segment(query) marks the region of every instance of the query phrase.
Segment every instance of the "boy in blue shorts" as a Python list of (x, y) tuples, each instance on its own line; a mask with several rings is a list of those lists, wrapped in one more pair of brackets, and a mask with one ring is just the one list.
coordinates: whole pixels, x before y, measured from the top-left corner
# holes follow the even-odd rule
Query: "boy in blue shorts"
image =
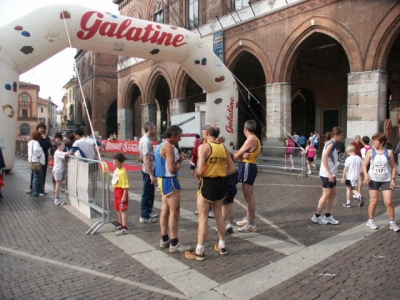
[(124, 155), (121, 153), (117, 153), (113, 155), (113, 164), (115, 168), (112, 179), (112, 183), (114, 188), (114, 208), (117, 213), (118, 217), (118, 222), (119, 224), (116, 229), (116, 235), (124, 235), (129, 233), (128, 229), (127, 216), (128, 204), (129, 194), (128, 196), (129, 182), (128, 175), (126, 170), (123, 166), (125, 159)]

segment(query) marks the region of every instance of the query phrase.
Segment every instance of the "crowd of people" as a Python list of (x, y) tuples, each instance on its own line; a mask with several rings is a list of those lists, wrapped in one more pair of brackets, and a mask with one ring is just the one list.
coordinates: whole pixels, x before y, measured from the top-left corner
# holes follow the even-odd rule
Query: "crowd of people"
[[(198, 179), (197, 201), (198, 229), (198, 238), (197, 245), (192, 247), (179, 242), (178, 233), (180, 210), (180, 184), (178, 172), (187, 156), (184, 152), (179, 153), (178, 146), (182, 132), (181, 128), (175, 125), (168, 127), (164, 134), (164, 139), (155, 150), (151, 141), (157, 134), (157, 129), (154, 123), (148, 121), (144, 126), (144, 133), (139, 142), (139, 150), (142, 163), (142, 174), (143, 184), (139, 223), (155, 223), (159, 217), (161, 238), (159, 245), (174, 253), (185, 253), (185, 257), (192, 260), (204, 260), (209, 218), (211, 212), (216, 221), (219, 240), (213, 249), (223, 255), (227, 253), (225, 235), (233, 233), (234, 208), (233, 203), (237, 191), (236, 184), (241, 181), (243, 193), (247, 206), (246, 216), (236, 223), (239, 227), (237, 232), (256, 232), (255, 205), (253, 186), (257, 176), (257, 159), (261, 151), (261, 144), (256, 135), (256, 122), (250, 119), (244, 123), (243, 131), (246, 139), (242, 147), (233, 153), (229, 152), (223, 143), (218, 142), (220, 130), (216, 125), (206, 125), (202, 130), (202, 135), (196, 139), (190, 164), (190, 173)], [(357, 135), (354, 140), (346, 149), (346, 158), (342, 177), (340, 182), (346, 186), (346, 200), (342, 206), (346, 208), (352, 208), (354, 198), (360, 208), (366, 204), (361, 190), (363, 181), (368, 187), (370, 199), (368, 210), (369, 219), (366, 225), (373, 230), (378, 228), (374, 220), (376, 207), (381, 193), (388, 212), (390, 229), (396, 232), (400, 230), (395, 221), (395, 212), (393, 198), (397, 174), (395, 151), (389, 148), (385, 134), (377, 133), (372, 136), (372, 147), (368, 136), (361, 137)], [(28, 145), (28, 162), (41, 163), (41, 168), (32, 171), (29, 193), (36, 197), (43, 197), (48, 192), (44, 189), (50, 149), (53, 182), (55, 194), (54, 205), (61, 206), (66, 202), (60, 199), (60, 189), (65, 176), (65, 160), (70, 154), (93, 160), (96, 159), (96, 146), (99, 150), (105, 145), (95, 139), (84, 138), (82, 129), (76, 129), (66, 142), (60, 133), (56, 134), (52, 143), (46, 133), (46, 126), (41, 122), (32, 133)], [(309, 175), (312, 167), (318, 170), (322, 185), (322, 193), (311, 221), (323, 225), (329, 224), (336, 225), (340, 223), (332, 215), (333, 204), (337, 193), (336, 181), (338, 162), (338, 145), (342, 142), (344, 134), (342, 127), (335, 127), (325, 135), (325, 142), (322, 147), (320, 169), (314, 162), (318, 152), (321, 139), (317, 132), (311, 133), (308, 140), (296, 134), (286, 139), (285, 162), (288, 157), (293, 170), (293, 150), (297, 144), (304, 150), (298, 154), (306, 155)], [(128, 234), (129, 182), (128, 174), (123, 165), (126, 158), (119, 152), (113, 155), (114, 171), (111, 182), (114, 187), (114, 206), (119, 220), (115, 232), (118, 236)], [(162, 206), (160, 216), (153, 211), (155, 187), (160, 191)], [(1, 188), (4, 183), (2, 175), (5, 164), (0, 150), (0, 200), (3, 196)], [(95, 197), (95, 184), (93, 183), (92, 197)], [(238, 161), (237, 170), (234, 162)]]
[[(378, 229), (374, 219), (380, 191), (382, 193), (383, 199), (386, 206), (389, 219), (389, 228), (396, 232), (400, 231), (398, 226), (395, 221), (395, 210), (393, 202), (393, 193), (396, 183), (397, 171), (395, 161), (395, 155), (393, 151), (387, 147), (387, 138), (385, 134), (381, 133), (377, 133), (372, 136), (373, 147), (369, 146), (370, 137), (364, 136), (361, 140), (361, 136), (356, 136), (354, 141), (348, 146), (346, 150), (348, 157), (346, 158), (341, 183), (346, 185), (346, 202), (342, 205), (347, 208), (352, 208), (351, 200), (354, 198), (358, 200), (358, 207), (364, 206), (364, 198), (361, 193), (362, 181), (366, 183), (369, 188), (370, 202), (368, 208), (368, 214), (369, 218), (366, 224), (370, 229)], [(323, 225), (328, 224), (336, 225), (340, 223), (332, 215), (332, 208), (334, 199), (337, 193), (336, 182), (336, 177), (338, 162), (337, 144), (342, 141), (344, 133), (342, 128), (338, 127), (334, 127), (331, 132), (327, 132), (321, 159), (321, 166), (319, 174), (322, 182), (322, 194), (319, 200), (315, 214), (311, 218), (312, 222)], [(325, 207), (325, 215), (322, 215), (322, 211)]]

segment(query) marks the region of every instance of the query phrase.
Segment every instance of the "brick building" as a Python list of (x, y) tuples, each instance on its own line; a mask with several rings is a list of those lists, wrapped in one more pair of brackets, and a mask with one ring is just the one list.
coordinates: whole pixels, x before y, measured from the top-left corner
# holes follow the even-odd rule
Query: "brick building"
[[(256, 119), (259, 125), (259, 135), (265, 143), (280, 143), (286, 132), (298, 131), (306, 135), (314, 129), (322, 133), (337, 125), (344, 127), (348, 139), (352, 140), (356, 134), (371, 135), (378, 131), (384, 131), (385, 120), (390, 119), (392, 124), (397, 124), (400, 93), (400, 2), (395, 0), (310, 0), (306, 1), (284, 0), (247, 1), (207, 0), (172, 0), (166, 1), (112, 0), (119, 6), (120, 14), (133, 17), (187, 28), (197, 34), (212, 47), (219, 48), (221, 58), (237, 79), (239, 91), (239, 105), (238, 140), (240, 145), (244, 139), (241, 128), (245, 119)], [(148, 120), (155, 121), (160, 129), (165, 120), (168, 125), (170, 114), (194, 111), (194, 103), (206, 101), (202, 90), (178, 64), (136, 58), (120, 57), (118, 68), (118, 105), (120, 128), (119, 134), (126, 138), (141, 134), (142, 125)]]
[[(70, 87), (71, 84), (76, 84), (75, 90), (68, 88), (68, 92), (72, 94), (67, 97), (70, 101), (70, 97), (75, 98), (70, 106), (67, 112), (67, 120), (74, 123), (76, 125), (85, 127), (85, 134), (91, 133), (88, 117), (89, 114), (94, 129), (98, 134), (104, 138), (115, 132), (118, 132), (117, 121), (117, 90), (118, 86), (117, 73), (117, 64), (118, 56), (83, 50), (79, 50), (75, 57), (77, 69), (80, 81), (73, 79), (64, 87)], [(87, 111), (84, 105), (82, 94), (83, 93), (85, 101), (86, 99)], [(82, 90), (79, 87), (81, 82)]]

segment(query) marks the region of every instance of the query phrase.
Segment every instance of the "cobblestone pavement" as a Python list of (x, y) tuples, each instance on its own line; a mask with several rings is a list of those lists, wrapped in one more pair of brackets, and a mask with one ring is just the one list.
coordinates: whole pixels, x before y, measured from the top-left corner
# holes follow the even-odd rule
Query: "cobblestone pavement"
[[(210, 218), (210, 225), (206, 248), (207, 259), (203, 261), (189, 261), (181, 254), (170, 253), (158, 248), (159, 238), (159, 223), (149, 224), (139, 224), (140, 196), (142, 185), (140, 172), (130, 172), (129, 235), (118, 237), (112, 232), (113, 226), (105, 225), (95, 235), (84, 235), (95, 220), (87, 220), (68, 204), (63, 207), (54, 206), (52, 191), (44, 197), (35, 198), (25, 193), (28, 186), (30, 171), (26, 169), (27, 161), (17, 156), (15, 168), (5, 178), (4, 198), (0, 202), (0, 299), (253, 299), (400, 299), (400, 289), (398, 283), (400, 279), (400, 234), (389, 229), (385, 206), (380, 202), (377, 209), (377, 222), (380, 226), (380, 230), (372, 231), (364, 225), (367, 220), (368, 190), (364, 187), (363, 194), (366, 199), (366, 207), (346, 209), (342, 207), (345, 197), (345, 187), (339, 184), (333, 211), (334, 217), (340, 221), (340, 225), (315, 225), (310, 220), (321, 193), (320, 180), (317, 175), (299, 178), (295, 173), (275, 170), (260, 172), (255, 185), (255, 191), (258, 232), (249, 234), (235, 233), (227, 238), (228, 255), (221, 256), (211, 248), (218, 241), (214, 220)], [(196, 180), (189, 175), (189, 166), (185, 164), (181, 172), (181, 212), (179, 236), (180, 242), (195, 246), (197, 241), (197, 227), (195, 209)], [(235, 205), (235, 220), (241, 219), (246, 212), (241, 188), (239, 184)], [(400, 204), (399, 189), (394, 192), (395, 207)], [(160, 211), (160, 196), (156, 192), (155, 211)], [(397, 220), (400, 211), (397, 207)]]

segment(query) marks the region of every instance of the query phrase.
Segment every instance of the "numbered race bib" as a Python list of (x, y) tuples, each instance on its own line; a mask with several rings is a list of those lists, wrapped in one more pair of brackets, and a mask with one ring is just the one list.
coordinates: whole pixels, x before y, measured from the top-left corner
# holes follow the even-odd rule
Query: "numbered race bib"
[(388, 173), (388, 168), (383, 164), (376, 164), (378, 165), (374, 165), (374, 173), (377, 174), (383, 174)]
[(114, 173), (112, 178), (111, 181), (111, 182), (113, 185), (117, 184), (119, 179), (119, 175), (116, 173)]

